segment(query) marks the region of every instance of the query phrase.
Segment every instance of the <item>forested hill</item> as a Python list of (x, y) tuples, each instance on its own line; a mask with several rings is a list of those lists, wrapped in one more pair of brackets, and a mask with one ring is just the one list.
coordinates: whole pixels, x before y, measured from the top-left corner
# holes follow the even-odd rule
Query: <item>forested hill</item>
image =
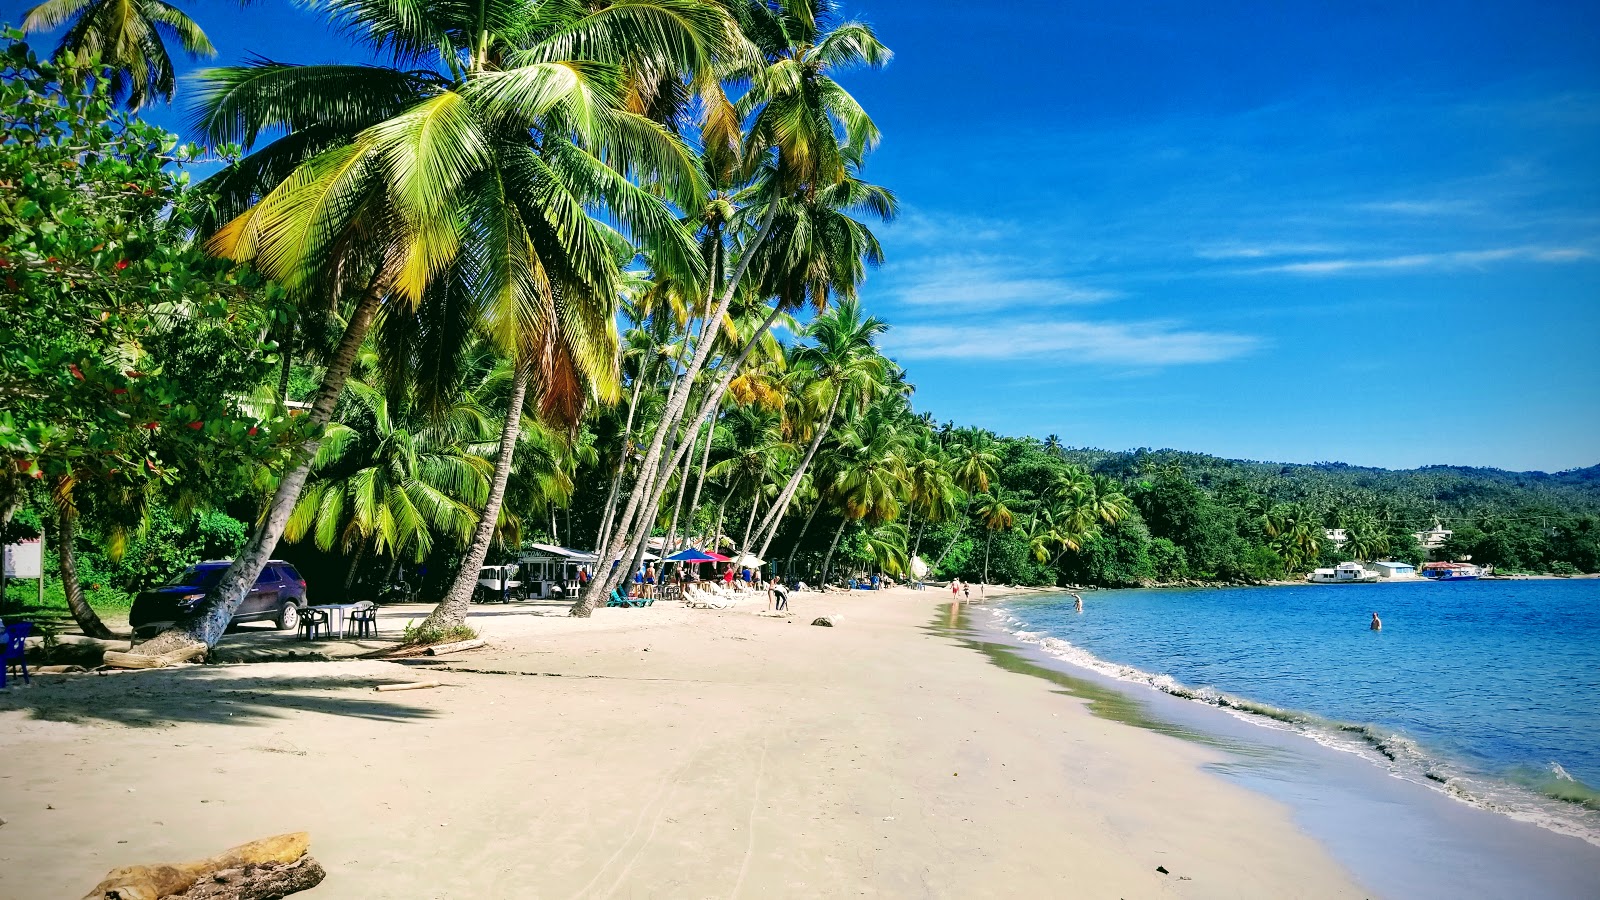
[[(1062, 446), (1057, 439), (1014, 438), (950, 425), (938, 429), (937, 441), (959, 475), (981, 458), (993, 461), (993, 475), (970, 515), (930, 525), (931, 544), (947, 555), (939, 570), (1014, 582), (1119, 585), (1182, 581), (1257, 581), (1297, 576), (1312, 567), (1349, 559), (1469, 559), (1507, 571), (1570, 573), (1600, 571), (1600, 466), (1552, 474), (1454, 466), (1391, 470), (1334, 463), (1294, 464), (1227, 459), (1196, 452), (1142, 449), (1120, 452)], [(1442, 547), (1425, 548), (1414, 535), (1438, 525), (1452, 533)], [(1331, 529), (1342, 529), (1343, 543), (1329, 539)]]
[(1260, 488), (1262, 493), (1284, 500), (1309, 500), (1352, 492), (1372, 492), (1386, 497), (1409, 514), (1420, 516), (1418, 527), (1431, 523), (1430, 515), (1445, 518), (1470, 516), (1496, 508), (1509, 509), (1545, 505), (1559, 511), (1600, 513), (1600, 465), (1554, 473), (1509, 471), (1496, 468), (1440, 465), (1400, 470), (1358, 466), (1337, 462), (1302, 464), (1220, 458), (1202, 453), (1169, 449), (1114, 451), (1085, 448), (1063, 448), (1061, 456), (1096, 473), (1132, 480), (1151, 468), (1177, 464), (1202, 486), (1213, 487), (1242, 479)]

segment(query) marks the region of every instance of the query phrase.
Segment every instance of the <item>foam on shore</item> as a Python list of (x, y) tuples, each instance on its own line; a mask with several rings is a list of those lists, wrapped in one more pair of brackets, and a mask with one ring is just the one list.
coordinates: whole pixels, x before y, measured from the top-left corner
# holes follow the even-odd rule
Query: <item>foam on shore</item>
[(1339, 721), (1296, 710), (1286, 709), (1202, 686), (1184, 685), (1173, 677), (1106, 660), (1064, 639), (1033, 629), (1008, 606), (1001, 604), (986, 608), (997, 627), (1021, 643), (1034, 646), (1051, 658), (1118, 681), (1147, 686), (1172, 696), (1215, 707), (1252, 724), (1296, 732), (1324, 746), (1360, 756), (1397, 777), (1435, 789), (1456, 800), (1600, 846), (1600, 791), (1572, 777), (1554, 760), (1541, 770), (1520, 769), (1495, 776), (1474, 772), (1450, 760), (1426, 751), (1414, 740), (1398, 732), (1372, 724)]

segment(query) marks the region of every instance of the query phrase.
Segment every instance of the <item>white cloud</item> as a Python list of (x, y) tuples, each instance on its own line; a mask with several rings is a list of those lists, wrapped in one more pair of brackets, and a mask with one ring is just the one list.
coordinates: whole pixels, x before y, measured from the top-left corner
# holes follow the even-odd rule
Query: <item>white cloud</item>
[(991, 255), (978, 253), (926, 259), (916, 266), (896, 266), (890, 273), (893, 279), (892, 295), (902, 304), (920, 307), (959, 307), (963, 309), (990, 311), (1022, 307), (1049, 308), (1065, 305), (1093, 304), (1117, 298), (1121, 292), (1080, 284), (1052, 273), (1048, 267), (1034, 262), (1013, 261)]
[(1553, 263), (1575, 262), (1595, 258), (1594, 251), (1579, 247), (1547, 247), (1529, 246), (1439, 253), (1426, 253), (1374, 258), (1346, 258), (1281, 264), (1254, 269), (1252, 273), (1283, 273), (1309, 275), (1324, 275), (1378, 271), (1467, 268), (1482, 266), (1491, 263), (1516, 260)]
[(1258, 346), (1259, 340), (1249, 335), (1183, 329), (1170, 322), (1097, 323), (1066, 321), (1015, 321), (1006, 323), (907, 325), (894, 328), (886, 337), (887, 349), (897, 358), (914, 359), (1010, 360), (1049, 357), (1055, 362), (1133, 366), (1163, 366), (1219, 362), (1246, 354)]

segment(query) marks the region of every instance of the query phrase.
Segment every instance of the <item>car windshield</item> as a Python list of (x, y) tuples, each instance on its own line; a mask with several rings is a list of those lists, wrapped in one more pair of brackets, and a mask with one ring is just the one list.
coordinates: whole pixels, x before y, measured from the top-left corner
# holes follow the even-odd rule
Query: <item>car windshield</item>
[(168, 587), (194, 587), (208, 590), (219, 581), (226, 568), (221, 566), (190, 569), (172, 583)]

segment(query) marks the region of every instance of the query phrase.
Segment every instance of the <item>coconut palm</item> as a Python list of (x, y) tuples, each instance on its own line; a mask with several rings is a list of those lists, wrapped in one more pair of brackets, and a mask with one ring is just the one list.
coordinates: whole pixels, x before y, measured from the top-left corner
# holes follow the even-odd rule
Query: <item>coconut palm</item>
[[(968, 497), (966, 514), (970, 519), (972, 503), (977, 496), (989, 490), (991, 481), (995, 478), (1000, 459), (994, 448), (994, 440), (986, 433), (975, 430), (964, 430), (957, 435), (950, 452), (948, 465), (953, 481)], [(934, 564), (931, 571), (937, 571), (962, 535), (959, 531), (946, 546)]]
[(350, 380), (346, 386), (347, 420), (329, 424), (312, 466), (312, 476), (289, 518), (283, 537), (293, 543), (311, 535), (319, 549), (359, 548), (350, 570), (353, 575), (365, 550), (399, 559), (404, 554), (420, 563), (440, 539), (458, 546), (465, 545), (487, 495), (492, 465), (467, 447), (489, 440), (494, 428), (472, 394), (464, 395), (446, 417), (432, 422), (393, 408), (385, 394), (360, 380)]
[(974, 511), (986, 532), (983, 584), (988, 582), (990, 548), (993, 536), (997, 531), (1009, 531), (1015, 524), (1015, 516), (1011, 508), (1012, 499), (997, 485), (991, 493), (979, 497)]
[[(691, 274), (702, 268), (693, 243), (662, 200), (702, 194), (692, 155), (668, 130), (625, 106), (631, 71), (654, 65), (681, 72), (706, 71), (727, 41), (723, 12), (692, 0), (632, 0), (594, 7), (549, 0), (488, 0), (472, 5), (396, 6), (386, 0), (336, 0), (326, 6), (334, 23), (373, 50), (393, 56), (397, 66), (252, 64), (204, 72), (197, 127), (214, 143), (255, 144), (263, 133), (283, 135), (208, 181), (220, 215), (235, 216), (210, 239), (214, 252), (254, 265), (297, 295), (333, 304), (351, 300), (345, 333), (329, 361), (309, 418), (312, 436), (294, 452), (261, 525), (195, 616), (180, 623), (169, 644), (218, 639), (237, 602), (271, 554), (298, 496), (357, 349), (377, 314), (405, 319), (431, 303), (458, 312), (443, 318), (481, 328), (499, 352), (518, 362), (488, 506), (502, 497), (521, 420), (521, 393), (531, 387), (540, 413), (573, 421), (589, 397), (589, 385), (611, 394), (620, 260), (632, 255), (628, 238), (652, 247), (658, 263)], [(488, 543), (481, 527), (472, 544), (473, 553)]]
[(26, 33), (47, 32), (68, 23), (57, 49), (57, 55), (73, 54), (85, 59), (95, 58), (112, 72), (111, 95), (136, 110), (152, 100), (171, 101), (176, 89), (176, 75), (165, 41), (175, 41), (191, 59), (215, 56), (217, 52), (196, 22), (164, 0), (47, 0), (25, 12), (21, 29)]
[(910, 438), (881, 407), (873, 407), (849, 427), (840, 431), (837, 450), (831, 463), (832, 479), (828, 492), (842, 519), (822, 565), (822, 582), (826, 583), (833, 555), (846, 528), (851, 522), (862, 521), (872, 528), (897, 518), (905, 498), (907, 481), (906, 456)]
[(757, 555), (764, 557), (794, 495), (844, 404), (849, 403), (860, 409), (887, 390), (893, 366), (876, 350), (875, 341), (889, 329), (887, 323), (873, 316), (863, 316), (859, 301), (850, 297), (841, 300), (836, 307), (818, 316), (806, 330), (806, 336), (813, 342), (798, 349), (795, 355), (797, 365), (804, 367), (811, 377), (806, 389), (814, 409), (826, 405), (826, 410), (818, 420), (806, 452), (778, 496), (758, 533), (763, 535)]
[[(712, 283), (709, 296), (719, 296), (707, 319), (718, 322), (745, 283), (745, 275), (773, 232), (786, 199), (798, 197), (813, 201), (825, 188), (845, 181), (879, 139), (879, 131), (858, 102), (832, 78), (840, 70), (858, 67), (881, 67), (893, 56), (865, 23), (838, 20), (833, 0), (776, 0), (727, 4), (755, 52), (729, 55), (730, 65), (718, 72), (724, 79), (749, 86), (735, 104), (714, 99), (705, 105), (720, 124), (714, 132), (722, 137), (702, 142), (710, 147), (730, 147), (734, 122), (749, 123), (738, 159), (743, 172), (763, 172), (744, 214), (759, 208), (759, 221), (743, 241), (737, 263), (729, 268), (725, 283)], [(646, 453), (641, 471), (663, 475), (676, 465), (658, 465), (663, 447), (685, 415), (691, 393), (712, 352), (712, 342), (702, 341), (670, 399), (660, 428)], [(665, 489), (660, 477), (639, 479), (631, 495), (618, 532), (600, 556), (613, 557), (627, 544), (641, 545), (647, 533), (647, 496), (659, 497)], [(571, 611), (586, 616), (624, 573), (614, 572), (593, 580)], [(739, 358), (728, 364), (692, 421), (703, 421), (743, 362)]]

